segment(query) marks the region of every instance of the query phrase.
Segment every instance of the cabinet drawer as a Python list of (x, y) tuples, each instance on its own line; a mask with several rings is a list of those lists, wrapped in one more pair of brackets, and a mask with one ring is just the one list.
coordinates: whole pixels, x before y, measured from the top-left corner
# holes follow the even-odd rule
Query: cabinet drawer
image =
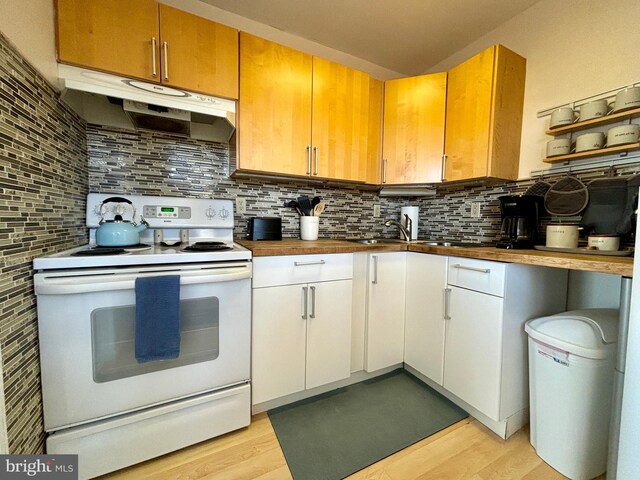
[(253, 257), (253, 288), (292, 284), (318, 282), (336, 280), (351, 279), (353, 274), (353, 254), (327, 254), (325, 255), (300, 255), (265, 257)]
[(449, 261), (448, 276), (448, 284), (467, 289), (502, 297), (504, 296), (504, 285), (506, 273), (506, 263), (503, 263), (455, 257), (450, 257)]

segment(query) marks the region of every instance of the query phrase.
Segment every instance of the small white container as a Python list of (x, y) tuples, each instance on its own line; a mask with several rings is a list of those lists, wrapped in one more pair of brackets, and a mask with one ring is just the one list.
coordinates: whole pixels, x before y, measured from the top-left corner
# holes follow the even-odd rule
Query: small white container
[(580, 107), (579, 121), (583, 121), (604, 116), (608, 113), (610, 109), (608, 103), (606, 99), (600, 99), (585, 104)]
[(640, 137), (640, 125), (636, 124), (630, 124), (613, 127), (607, 131), (607, 143), (609, 147), (618, 145), (622, 145), (632, 143), (636, 143)]
[(576, 118), (576, 113), (572, 108), (568, 107), (562, 107), (557, 109), (552, 113), (549, 127), (553, 128), (571, 124), (575, 122)]
[(579, 227), (576, 225), (548, 225), (546, 231), (546, 247), (558, 248), (573, 249), (578, 248), (578, 232)]
[(300, 236), (302, 240), (318, 240), (319, 224), (320, 216), (300, 216)]
[(620, 242), (619, 236), (613, 235), (589, 235), (588, 238), (588, 247), (593, 247), (598, 250), (609, 251), (615, 251), (619, 250)]
[(567, 138), (561, 138), (552, 140), (547, 143), (546, 152), (546, 157), (553, 157), (553, 156), (569, 154), (571, 150), (571, 140)]
[(576, 147), (575, 151), (578, 152), (588, 151), (603, 148), (605, 144), (605, 136), (603, 132), (594, 132), (580, 135), (576, 139)]

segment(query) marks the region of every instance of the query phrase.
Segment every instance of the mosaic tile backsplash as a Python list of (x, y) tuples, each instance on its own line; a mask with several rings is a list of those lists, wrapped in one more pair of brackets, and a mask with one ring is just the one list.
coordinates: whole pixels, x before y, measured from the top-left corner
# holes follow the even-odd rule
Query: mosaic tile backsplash
[(73, 247), (86, 242), (87, 234), (83, 224), (87, 184), (86, 148), (84, 123), (58, 100), (58, 94), (16, 51), (0, 33), (0, 334), (9, 448), (11, 454), (42, 454), (44, 440), (37, 331), (36, 301), (33, 289), (32, 260), (36, 257)]

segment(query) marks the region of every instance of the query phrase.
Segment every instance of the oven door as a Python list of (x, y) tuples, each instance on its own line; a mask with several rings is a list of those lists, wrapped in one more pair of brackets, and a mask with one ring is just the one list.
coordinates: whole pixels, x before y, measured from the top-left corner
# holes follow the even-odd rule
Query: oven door
[[(195, 265), (65, 271), (35, 274), (34, 281), (37, 298), (45, 429), (50, 431), (132, 411), (196, 394), (248, 382), (250, 375), (250, 281), (252, 269), (250, 261)], [(180, 355), (177, 359), (137, 363), (134, 352), (135, 312), (135, 279), (141, 277), (180, 274), (180, 326), (181, 332)]]

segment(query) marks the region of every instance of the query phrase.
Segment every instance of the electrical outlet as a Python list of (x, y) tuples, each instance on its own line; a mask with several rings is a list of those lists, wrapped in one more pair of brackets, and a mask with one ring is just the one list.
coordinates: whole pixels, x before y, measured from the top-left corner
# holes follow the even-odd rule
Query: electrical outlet
[(373, 216), (375, 217), (379, 217), (380, 215), (380, 206), (379, 204), (375, 204), (373, 207)]
[(471, 217), (474, 218), (479, 218), (480, 216), (480, 203), (478, 202), (472, 202), (471, 205)]
[(244, 198), (237, 198), (236, 201), (236, 213), (238, 214), (242, 214), (246, 213), (246, 199)]

